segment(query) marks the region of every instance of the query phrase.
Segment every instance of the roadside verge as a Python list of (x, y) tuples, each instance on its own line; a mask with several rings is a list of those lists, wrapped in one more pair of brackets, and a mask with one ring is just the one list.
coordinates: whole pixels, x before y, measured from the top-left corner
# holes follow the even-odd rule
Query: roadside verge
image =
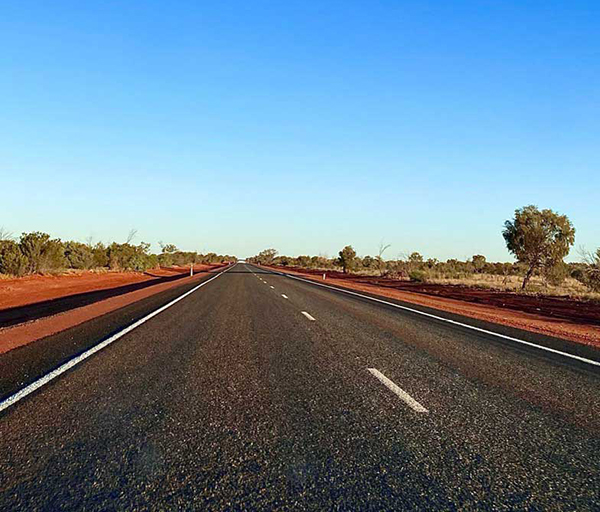
[[(145, 286), (132, 291), (103, 299), (59, 313), (0, 329), (0, 354), (4, 353), (32, 342), (55, 334), (149, 297), (168, 290), (185, 285), (196, 284), (212, 272), (218, 271), (223, 266), (214, 266), (209, 273), (205, 272), (191, 277), (177, 277), (176, 279)], [(23, 307), (31, 307), (36, 305), (27, 305)]]

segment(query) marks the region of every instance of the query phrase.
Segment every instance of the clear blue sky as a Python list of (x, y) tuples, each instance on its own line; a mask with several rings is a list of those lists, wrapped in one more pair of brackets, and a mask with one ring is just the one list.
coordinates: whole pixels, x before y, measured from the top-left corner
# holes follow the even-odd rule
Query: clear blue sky
[(382, 238), (392, 245), (388, 257), (415, 250), (440, 259), (483, 253), (490, 259), (510, 259), (501, 236), (502, 223), (518, 207), (532, 203), (568, 214), (577, 228), (576, 245), (600, 246), (600, 1), (526, 1), (234, 1), (5, 1), (0, 4), (0, 225), (16, 234), (37, 229), (68, 239), (123, 240), (131, 228), (138, 228), (139, 240), (172, 242), (182, 248), (249, 256), (268, 246), (287, 254), (335, 254), (343, 245), (353, 244), (359, 254), (375, 253)]

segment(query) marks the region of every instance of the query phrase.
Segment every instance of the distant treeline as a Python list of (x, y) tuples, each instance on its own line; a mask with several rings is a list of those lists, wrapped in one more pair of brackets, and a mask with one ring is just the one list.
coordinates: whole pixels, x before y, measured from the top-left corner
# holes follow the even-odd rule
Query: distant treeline
[[(368, 255), (362, 257), (350, 255), (355, 250), (349, 245), (345, 249), (346, 254), (343, 261), (340, 257), (332, 258), (303, 255), (295, 257), (282, 255), (265, 258), (265, 251), (247, 260), (252, 263), (298, 268), (335, 271), (369, 275), (378, 275), (385, 278), (425, 282), (432, 279), (465, 279), (477, 274), (484, 274), (502, 276), (517, 276), (523, 279), (527, 272), (527, 266), (518, 262), (490, 262), (482, 255), (475, 255), (470, 259), (463, 261), (456, 259), (441, 261), (434, 258), (426, 259), (416, 251), (404, 258), (386, 260)], [(541, 274), (550, 284), (558, 286), (568, 277), (572, 277), (586, 285), (592, 291), (600, 291), (600, 249), (594, 256), (596, 261), (595, 266), (585, 262), (562, 263), (552, 267), (551, 271)]]
[(541, 276), (549, 284), (558, 286), (570, 277), (582, 283), (591, 291), (600, 292), (600, 248), (593, 253), (582, 253), (582, 262), (565, 263), (564, 259), (568, 254), (574, 241), (575, 230), (568, 218), (549, 210), (539, 210), (534, 205), (515, 210), (515, 218), (505, 222), (502, 234), (509, 250), (516, 258), (517, 262), (489, 262), (484, 255), (476, 255), (465, 261), (454, 259), (440, 261), (434, 258), (425, 259), (418, 251), (396, 260), (383, 259), (383, 254), (390, 246), (381, 244), (377, 256), (358, 257), (352, 246), (345, 246), (336, 258), (303, 255), (295, 257), (278, 255), (275, 249), (266, 249), (248, 260), (253, 263), (312, 269), (335, 270), (422, 282), (432, 279), (465, 279), (476, 274), (484, 274), (504, 276), (519, 276), (524, 290), (533, 276)]
[(150, 252), (150, 244), (142, 242), (136, 245), (129, 240), (125, 243), (84, 243), (73, 241), (63, 241), (41, 232), (23, 233), (17, 241), (0, 230), (0, 273), (19, 277), (24, 275), (47, 272), (55, 272), (68, 269), (101, 269), (137, 271), (144, 271), (152, 268), (188, 265), (192, 263), (214, 264), (237, 260), (233, 256), (181, 251), (171, 244), (161, 245), (162, 251), (159, 255)]

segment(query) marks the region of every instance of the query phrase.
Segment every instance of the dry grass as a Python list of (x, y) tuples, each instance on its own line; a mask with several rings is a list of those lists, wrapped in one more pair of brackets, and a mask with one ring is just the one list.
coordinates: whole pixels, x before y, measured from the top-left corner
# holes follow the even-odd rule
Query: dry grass
[[(458, 277), (448, 277), (431, 270), (424, 270), (426, 277), (427, 283), (446, 285), (454, 285), (518, 293), (529, 295), (540, 295), (564, 297), (579, 299), (600, 301), (600, 293), (591, 291), (579, 281), (569, 277), (559, 286), (550, 285), (540, 276), (534, 276), (531, 280), (526, 291), (521, 290), (523, 276), (505, 276), (490, 274), (463, 274)], [(369, 277), (380, 277), (380, 272), (376, 269), (361, 269), (353, 273), (357, 275)], [(333, 269), (341, 272), (341, 268)], [(328, 271), (323, 268), (323, 272)]]
[(580, 282), (572, 278), (567, 278), (560, 286), (553, 286), (545, 282), (544, 278), (538, 277), (533, 277), (525, 292), (521, 292), (522, 277), (516, 276), (502, 276), (487, 274), (474, 274), (458, 279), (454, 278), (434, 277), (428, 279), (429, 283), (468, 286), (503, 291), (509, 291), (519, 293), (570, 297), (582, 299), (600, 300), (600, 293), (591, 292)]

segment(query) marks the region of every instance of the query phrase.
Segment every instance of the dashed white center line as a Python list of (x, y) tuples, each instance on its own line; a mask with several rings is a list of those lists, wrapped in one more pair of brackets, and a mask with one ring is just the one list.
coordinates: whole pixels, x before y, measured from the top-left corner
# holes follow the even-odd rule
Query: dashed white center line
[(281, 295), (284, 299), (288, 299), (288, 298), (285, 294), (281, 294)]
[(309, 312), (302, 311), (302, 314), (307, 318), (312, 321), (313, 321), (317, 320), (308, 313)]
[(429, 411), (398, 386), (375, 368), (368, 368), (368, 371), (378, 379), (382, 383), (395, 394), (410, 407), (416, 412), (423, 413), (428, 413)]
[(274, 289), (274, 286), (270, 286), (271, 289)]

